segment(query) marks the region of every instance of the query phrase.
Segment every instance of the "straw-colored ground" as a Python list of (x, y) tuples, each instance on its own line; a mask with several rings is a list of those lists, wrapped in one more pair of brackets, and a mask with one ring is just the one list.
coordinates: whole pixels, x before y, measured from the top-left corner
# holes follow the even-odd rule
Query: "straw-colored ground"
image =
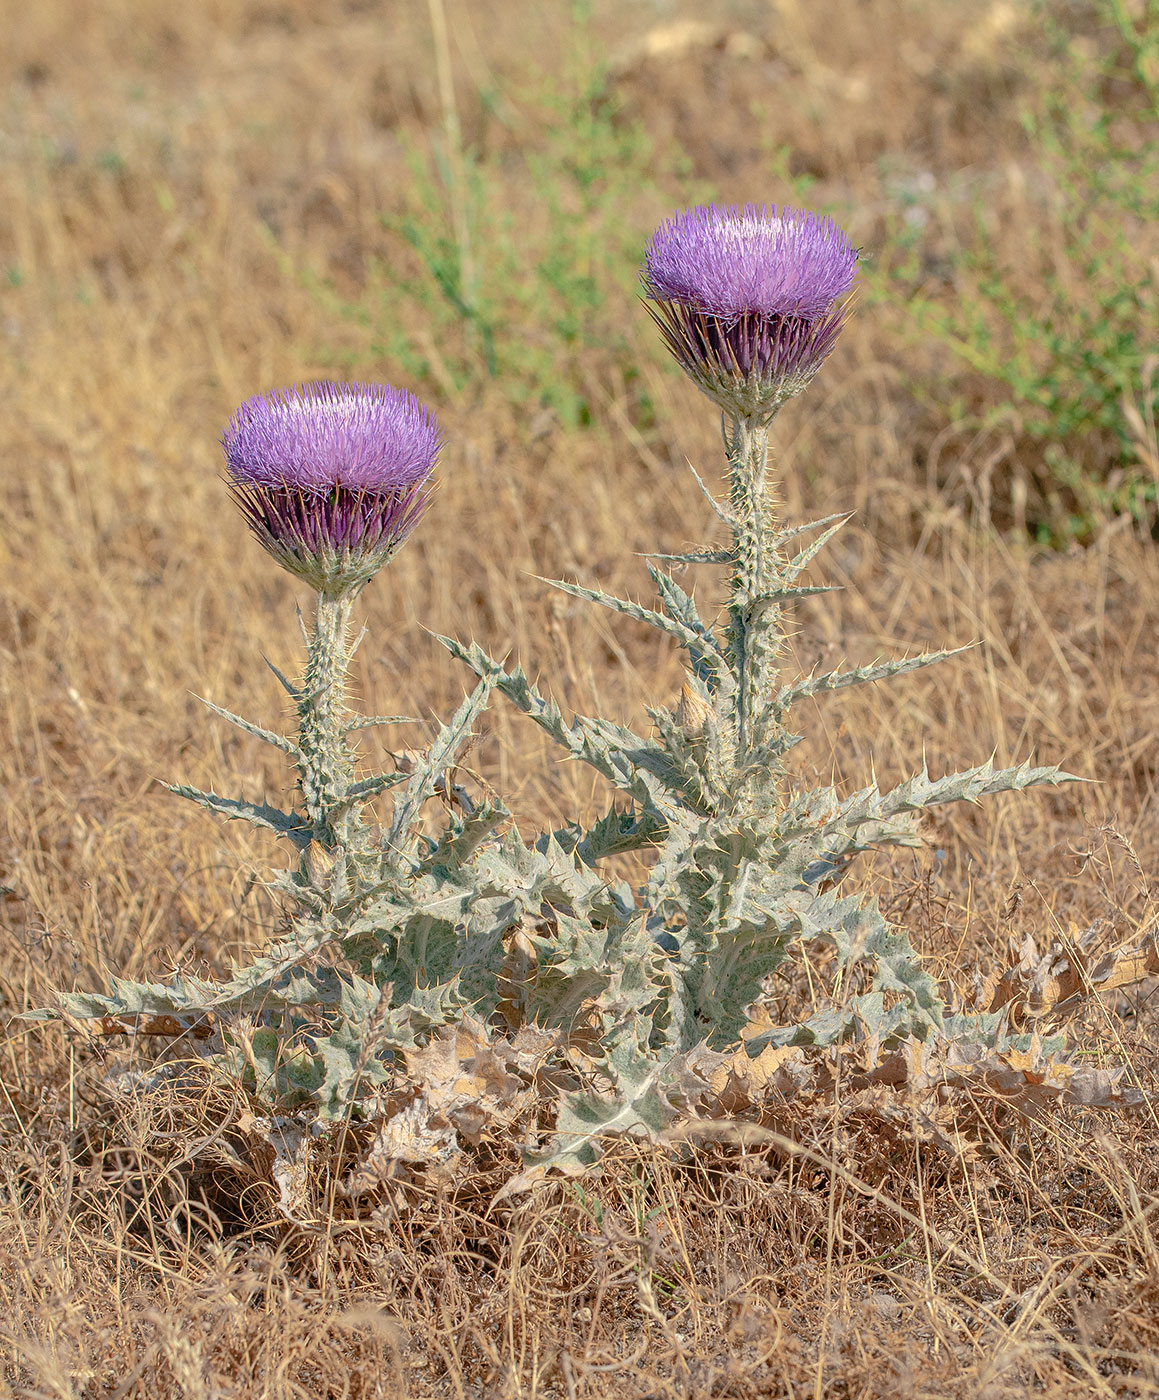
[[(234, 406), (259, 388), (341, 374), (409, 384), (437, 409), (448, 435), (437, 502), (421, 531), (365, 596), (359, 694), (374, 711), (448, 716), (466, 684), (423, 627), (518, 655), (565, 703), (622, 718), (674, 697), (681, 673), (667, 647), (549, 591), (534, 576), (572, 576), (640, 596), (648, 584), (638, 552), (682, 548), (709, 528), (686, 458), (711, 475), (720, 456), (713, 413), (664, 361), (632, 288), (633, 260), (655, 222), (691, 198), (782, 201), (810, 176), (809, 203), (833, 208), (872, 261), (914, 179), (934, 210), (964, 171), (997, 210), (1001, 254), (1017, 270), (1038, 187), (1017, 116), (1047, 69), (1019, 4), (827, 0), (574, 7), (517, 0), (375, 0), (7, 1), (0, 19), (0, 735), (0, 991), (7, 1014), (46, 1004), (57, 987), (105, 988), (110, 973), (161, 979), (175, 964), (220, 969), (270, 932), (277, 912), (253, 885), (271, 850), (165, 793), (161, 779), (255, 793), (284, 789), (287, 773), (199, 707), (197, 694), (273, 723), (283, 700), (261, 657), (296, 666), (295, 588), (253, 545), (223, 492), (217, 434)], [(390, 1214), (379, 1233), (287, 1227), (257, 1166), (206, 1151), (206, 1138), (245, 1107), (228, 1087), (199, 1102), (135, 1102), (112, 1078), (139, 1051), (10, 1019), (0, 1059), (0, 1394), (31, 1397), (598, 1396), (1141, 1396), (1159, 1393), (1159, 1122), (1153, 1109), (992, 1126), (958, 1156), (841, 1115), (799, 1122), (800, 1153), (656, 1158), (619, 1146), (596, 1182), (490, 1210), (497, 1179)], [(1011, 526), (1035, 506), (1042, 451), (1016, 433), (953, 426), (943, 352), (904, 333), (904, 308), (869, 295), (821, 379), (776, 425), (786, 512), (857, 511), (818, 571), (845, 587), (798, 618), (801, 665), (944, 643), (981, 643), (954, 663), (816, 711), (800, 763), (851, 784), (997, 757), (1056, 762), (1097, 782), (953, 813), (929, 827), (930, 848), (866, 874), (947, 986), (964, 993), (1030, 936), (1042, 948), (1102, 920), (1099, 950), (1138, 943), (1155, 920), (1159, 572), (1151, 536), (1130, 521), (1096, 520), (1073, 549), (1034, 552)], [(471, 760), (531, 826), (604, 800), (585, 773), (560, 766), (499, 702)], [(1153, 1090), (1157, 1027), (1148, 983), (1090, 1005), (1070, 1030), (1086, 1053)], [(422, 259), (456, 257), (496, 333), (489, 375), (486, 328), (456, 313)], [(547, 323), (591, 285), (594, 298), (570, 339)], [(560, 228), (581, 265), (542, 271)], [(1105, 40), (1082, 4), (1067, 13), (1081, 44)]]

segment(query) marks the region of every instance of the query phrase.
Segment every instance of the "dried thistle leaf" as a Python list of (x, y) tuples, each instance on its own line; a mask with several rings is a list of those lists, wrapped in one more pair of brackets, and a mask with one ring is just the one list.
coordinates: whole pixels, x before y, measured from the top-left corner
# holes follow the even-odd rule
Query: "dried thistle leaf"
[(525, 1024), (532, 1001), (538, 963), (536, 947), (524, 923), (520, 923), (511, 931), (502, 964), (497, 975), (498, 1000), (495, 1011), (513, 1032)]
[(1089, 997), (1131, 985), (1159, 975), (1159, 948), (1154, 931), (1137, 944), (1097, 952), (1095, 946), (1107, 931), (1101, 920), (1081, 932), (1072, 927), (1070, 938), (1055, 941), (1041, 954), (1030, 936), (1024, 940), (1017, 963), (981, 982), (975, 1003), (988, 1012), (1006, 1009), (1011, 1024), (1017, 1026), (1052, 1013), (1061, 1014), (1074, 1010)]
[(316, 1134), (311, 1128), (294, 1119), (280, 1116), (265, 1117), (246, 1113), (239, 1118), (238, 1127), (245, 1137), (250, 1155), (263, 1174), (271, 1178), (278, 1187), (278, 1209), (286, 1219), (302, 1225), (311, 1225), (310, 1211), (309, 1147)]
[(673, 719), (686, 739), (693, 741), (704, 736), (707, 723), (713, 716), (713, 709), (710, 703), (695, 690), (686, 681), (682, 687), (678, 704), (673, 713)]

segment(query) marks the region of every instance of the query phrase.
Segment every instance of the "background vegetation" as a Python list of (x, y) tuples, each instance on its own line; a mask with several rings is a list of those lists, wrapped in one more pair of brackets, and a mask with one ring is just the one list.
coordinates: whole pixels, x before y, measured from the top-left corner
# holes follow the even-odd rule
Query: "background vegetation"
[[(783, 499), (791, 515), (856, 509), (825, 568), (844, 588), (804, 614), (797, 664), (978, 640), (955, 664), (818, 709), (801, 763), (850, 784), (905, 777), (923, 748), (935, 774), (994, 747), (1002, 764), (1034, 756), (1098, 780), (1089, 787), (1002, 801), (931, 824), (928, 850), (873, 871), (886, 910), (907, 925), (949, 990), (1092, 926), (1099, 951), (1136, 941), (1153, 927), (1156, 856), (1156, 571), (1159, 14), (1150, 0), (967, 0), (538, 4), (515, 0), (210, 0), (0, 5), (0, 497), (0, 991), (8, 1014), (116, 973), (157, 977), (176, 964), (218, 970), (271, 933), (278, 914), (255, 885), (269, 848), (169, 798), (158, 779), (278, 793), (288, 775), (257, 746), (211, 722), (193, 696), (277, 720), (285, 698), (259, 658), (297, 665), (293, 586), (251, 544), (224, 495), (217, 435), (235, 405), (259, 389), (325, 375), (391, 379), (430, 400), (448, 429), (441, 490), (429, 520), (367, 597), (358, 686), (371, 711), (449, 716), (465, 683), (422, 626), (513, 653), (567, 704), (616, 717), (674, 698), (681, 680), (675, 655), (537, 584), (535, 574), (642, 592), (641, 552), (700, 539), (704, 505), (684, 461), (711, 473), (720, 451), (712, 414), (664, 359), (634, 285), (646, 235), (673, 208), (699, 199), (803, 201), (836, 215), (865, 252), (861, 309), (819, 381), (776, 424)], [(1150, 1109), (1116, 1120), (1078, 1114), (1031, 1128), (994, 1119), (980, 1149), (949, 1152), (910, 1119), (887, 1131), (864, 1103), (784, 1126), (800, 1153), (702, 1153), (691, 1166), (619, 1151), (599, 1181), (500, 1211), (483, 1179), (476, 1196), (411, 1198), (374, 1235), (285, 1223), (268, 1167), (246, 1155), (241, 1097), (145, 1106), (132, 1074), (148, 1051), (9, 1022), (0, 1054), (0, 1392), (23, 1396), (1153, 1395), (1159, 1386), (1159, 1262), (1154, 1237), (1159, 1121)], [(558, 765), (500, 704), (470, 760), (530, 824), (602, 805), (583, 773)], [(1087, 1051), (1153, 1089), (1156, 1021), (1147, 986), (1095, 1002), (1081, 1033)]]

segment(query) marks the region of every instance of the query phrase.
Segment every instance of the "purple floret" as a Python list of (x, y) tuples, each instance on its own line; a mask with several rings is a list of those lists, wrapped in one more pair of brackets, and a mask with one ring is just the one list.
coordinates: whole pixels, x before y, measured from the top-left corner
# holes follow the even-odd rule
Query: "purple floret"
[(382, 385), (318, 383), (256, 396), (239, 407), (222, 438), (233, 482), (325, 492), (337, 485), (366, 491), (393, 490), (425, 479), (432, 470), (440, 445), (440, 431), (431, 413), (408, 391)]
[(680, 212), (660, 226), (650, 243), (641, 277), (655, 318), (670, 350), (693, 380), (727, 412), (767, 421), (787, 399), (805, 388), (831, 350), (846, 317), (848, 303), (842, 301), (853, 285), (858, 254), (833, 221), (802, 210), (712, 206)]
[(417, 524), (430, 498), (429, 482), (442, 440), (431, 413), (410, 393), (386, 386), (321, 383), (254, 397), (237, 410), (223, 436), (231, 490), (258, 541), (286, 568), (329, 597), (354, 593), (390, 559)]
[(808, 319), (821, 315), (852, 288), (858, 255), (835, 222), (812, 212), (747, 205), (742, 208), (712, 205), (679, 212), (658, 228), (649, 245), (643, 275), (650, 296), (658, 301), (677, 302), (727, 320), (754, 313), (767, 317), (793, 315)]

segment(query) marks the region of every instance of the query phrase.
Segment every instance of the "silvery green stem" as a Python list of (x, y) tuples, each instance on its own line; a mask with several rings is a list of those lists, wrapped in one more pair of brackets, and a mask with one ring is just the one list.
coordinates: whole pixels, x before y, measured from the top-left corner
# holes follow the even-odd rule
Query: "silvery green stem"
[(774, 535), (771, 503), (767, 487), (768, 425), (740, 417), (734, 419), (726, 438), (730, 469), (730, 514), (732, 519), (734, 563), (728, 635), (732, 664), (737, 683), (735, 717), (738, 757), (742, 762), (763, 737), (754, 732), (754, 719), (772, 691), (782, 636), (779, 610), (774, 599), (782, 584), (779, 555), (772, 543)]
[(335, 821), (335, 810), (352, 784), (354, 773), (353, 754), (346, 736), (346, 685), (351, 656), (349, 629), (353, 599), (348, 595), (332, 598), (320, 593), (317, 598), (315, 624), (308, 643), (308, 661), (298, 704), (299, 730), (299, 778), (307, 813), (324, 845), (346, 847), (351, 813), (344, 811)]

